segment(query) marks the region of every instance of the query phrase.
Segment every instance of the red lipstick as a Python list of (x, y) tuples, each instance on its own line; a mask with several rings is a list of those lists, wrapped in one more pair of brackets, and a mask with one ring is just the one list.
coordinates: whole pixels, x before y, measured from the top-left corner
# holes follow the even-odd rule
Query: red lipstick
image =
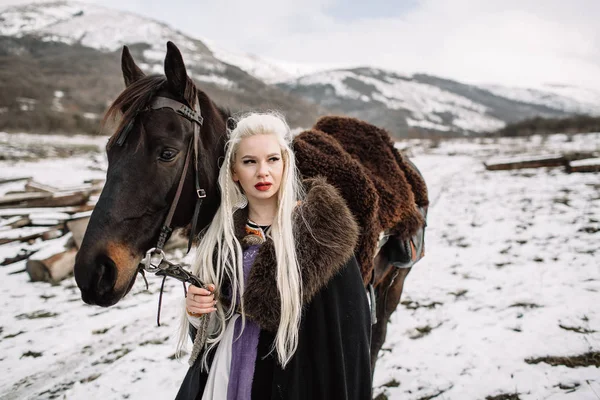
[(255, 185), (255, 188), (260, 191), (265, 191), (269, 190), (272, 185), (271, 183), (265, 182), (260, 182)]

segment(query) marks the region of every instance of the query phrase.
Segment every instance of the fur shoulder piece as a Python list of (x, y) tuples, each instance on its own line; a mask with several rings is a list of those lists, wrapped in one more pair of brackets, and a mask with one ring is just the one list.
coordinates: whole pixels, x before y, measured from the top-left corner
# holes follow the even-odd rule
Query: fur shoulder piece
[[(322, 289), (346, 263), (352, 257), (358, 237), (358, 226), (345, 202), (334, 187), (326, 182), (324, 178), (305, 179), (307, 195), (303, 203), (297, 207), (294, 216), (296, 249), (301, 271), (303, 292), (303, 304), (309, 303), (318, 291)], [(271, 240), (267, 240), (260, 249), (247, 281), (244, 296), (244, 310), (248, 318), (256, 322), (264, 329), (275, 332), (279, 324), (281, 303), (276, 281), (276, 262), (275, 251)], [(244, 217), (243, 212), (237, 218)]]

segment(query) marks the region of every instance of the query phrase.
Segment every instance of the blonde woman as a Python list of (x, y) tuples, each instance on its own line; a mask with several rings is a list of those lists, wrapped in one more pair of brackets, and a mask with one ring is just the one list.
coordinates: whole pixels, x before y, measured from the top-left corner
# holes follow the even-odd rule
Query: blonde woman
[[(198, 245), (194, 271), (203, 282), (210, 282), (209, 290), (189, 286), (182, 337), (184, 341), (190, 328), (194, 343), (191, 359), (192, 364), (177, 395), (177, 399), (229, 400), (234, 399), (371, 399), (371, 389), (369, 345), (370, 339), (370, 323), (368, 301), (353, 250), (358, 236), (358, 228), (344, 201), (333, 187), (321, 178), (300, 182), (291, 145), (291, 133), (284, 119), (280, 115), (252, 113), (238, 120), (235, 128), (231, 131), (219, 177), (221, 205)], [(196, 334), (202, 318), (209, 318), (208, 337), (202, 341)]]

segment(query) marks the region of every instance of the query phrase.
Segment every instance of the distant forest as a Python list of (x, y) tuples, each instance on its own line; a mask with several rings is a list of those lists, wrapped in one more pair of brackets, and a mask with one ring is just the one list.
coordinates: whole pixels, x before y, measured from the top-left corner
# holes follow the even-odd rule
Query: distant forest
[(546, 135), (556, 133), (577, 133), (600, 132), (600, 117), (596, 116), (580, 115), (576, 116), (563, 118), (544, 118), (538, 117), (521, 121), (516, 123), (510, 124), (503, 128), (490, 134), (493, 136), (512, 137), (517, 136), (525, 136), (537, 134)]

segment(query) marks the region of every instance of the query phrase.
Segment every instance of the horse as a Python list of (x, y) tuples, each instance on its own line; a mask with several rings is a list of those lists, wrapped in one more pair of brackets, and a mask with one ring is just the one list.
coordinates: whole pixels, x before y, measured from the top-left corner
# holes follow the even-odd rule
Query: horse
[[(121, 61), (125, 89), (114, 101), (105, 115), (104, 122), (114, 119), (119, 122), (106, 146), (108, 165), (105, 185), (92, 213), (75, 261), (74, 274), (83, 301), (88, 304), (109, 307), (119, 302), (132, 288), (144, 262), (154, 252), (162, 253), (162, 247), (174, 229), (187, 227), (191, 239), (200, 233), (212, 220), (221, 202), (217, 182), (219, 163), (224, 154), (229, 111), (215, 104), (189, 77), (180, 51), (172, 42), (168, 42), (164, 65), (164, 75), (146, 76), (136, 64), (127, 47), (123, 47)], [(377, 323), (372, 327), (371, 370), (373, 374), (379, 352), (385, 340), (387, 323), (398, 305), (406, 277), (411, 268), (401, 269), (393, 267), (385, 251), (380, 251), (374, 259), (374, 280)]]

